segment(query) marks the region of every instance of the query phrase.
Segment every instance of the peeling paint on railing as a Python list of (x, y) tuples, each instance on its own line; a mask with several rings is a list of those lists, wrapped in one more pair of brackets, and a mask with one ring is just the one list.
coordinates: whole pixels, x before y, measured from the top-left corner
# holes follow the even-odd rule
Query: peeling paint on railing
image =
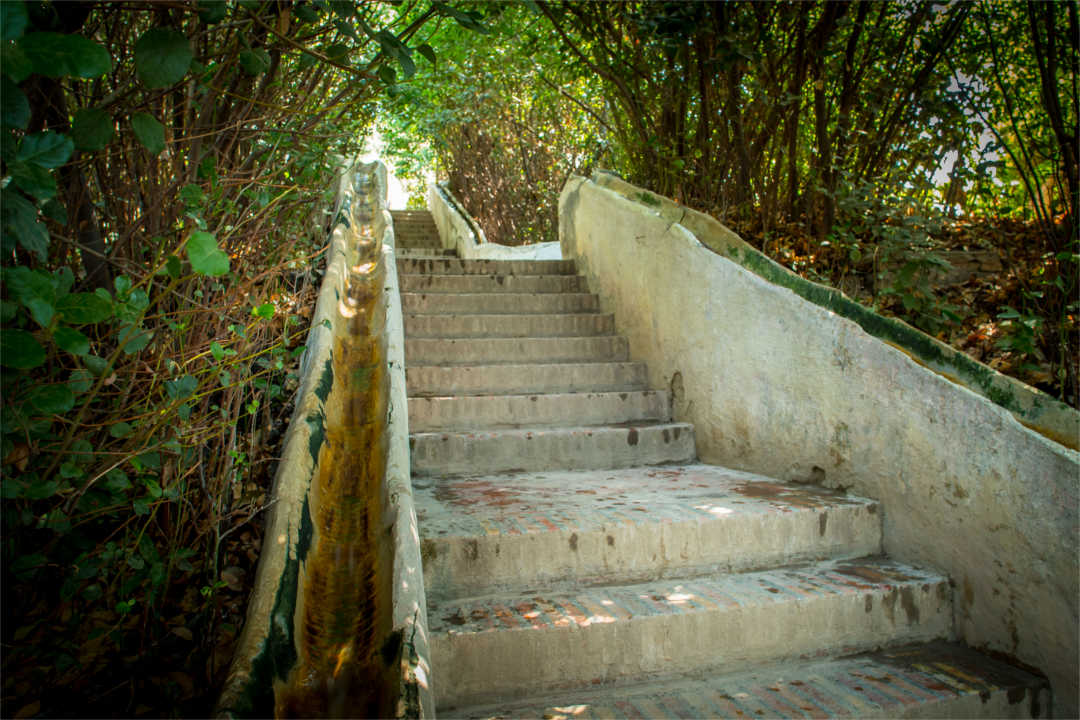
[[(423, 717), (431, 702), (403, 673), (415, 677), (427, 661), (422, 586), (400, 601), (397, 587), (412, 574), (421, 578), (418, 540), (411, 557), (408, 540), (398, 537), (415, 529), (408, 469), (406, 410), (398, 386), (403, 386), (401, 323), (391, 249), (384, 251), (385, 168), (376, 163), (343, 174), (327, 266), (301, 366), (300, 390), (275, 481), (259, 567), (245, 625), (217, 710), (222, 716), (370, 716)], [(398, 617), (419, 606), (407, 621)], [(403, 696), (418, 697), (414, 702), (398, 700)]]

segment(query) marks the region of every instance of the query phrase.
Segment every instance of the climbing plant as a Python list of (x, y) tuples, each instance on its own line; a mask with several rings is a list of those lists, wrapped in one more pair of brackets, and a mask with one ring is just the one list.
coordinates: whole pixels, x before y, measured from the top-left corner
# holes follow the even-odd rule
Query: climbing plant
[(245, 0), (234, 2), (115, 3), (0, 2), (2, 113), (0, 365), (3, 548), (3, 714), (207, 714), (229, 658), (246, 586), (242, 567), (226, 567), (225, 555), (239, 534), (248, 536), (246, 566), (257, 556), (259, 515), (267, 507), (276, 442), (293, 388), (333, 210), (336, 171), (362, 147), (379, 95), (436, 57), (431, 45), (413, 42), (415, 34), (434, 17), (469, 23), (472, 16), (445, 3), (414, 2), (393, 6), (322, 0), (292, 3)]

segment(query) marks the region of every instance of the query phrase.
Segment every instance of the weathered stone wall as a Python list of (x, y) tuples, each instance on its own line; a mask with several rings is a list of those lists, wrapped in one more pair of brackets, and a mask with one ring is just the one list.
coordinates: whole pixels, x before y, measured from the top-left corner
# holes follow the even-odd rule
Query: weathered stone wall
[[(970, 645), (1008, 654), (1046, 673), (1053, 683), (1057, 715), (1076, 717), (1078, 704), (1078, 497), (1080, 455), (1023, 426), (1011, 411), (919, 364), (907, 353), (872, 336), (859, 325), (709, 249), (654, 199), (647, 206), (583, 178), (572, 178), (560, 197), (560, 237), (565, 258), (575, 259), (607, 311), (614, 312), (619, 332), (628, 336), (633, 358), (648, 363), (650, 386), (672, 390), (676, 419), (695, 423), (701, 460), (790, 480), (842, 487), (883, 502), (886, 551), (896, 558), (945, 570), (956, 584), (956, 631)], [(721, 226), (733, 248), (740, 238)]]
[(503, 260), (553, 260), (562, 259), (560, 243), (550, 242), (519, 246), (507, 246), (487, 241), (482, 229), (469, 219), (461, 205), (446, 188), (429, 183), (427, 196), (428, 208), (431, 212), (444, 247), (456, 249), (460, 258)]

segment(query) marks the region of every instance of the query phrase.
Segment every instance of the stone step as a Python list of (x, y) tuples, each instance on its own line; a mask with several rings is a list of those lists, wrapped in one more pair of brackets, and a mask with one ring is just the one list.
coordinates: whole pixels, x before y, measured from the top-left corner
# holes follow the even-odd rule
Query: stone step
[(600, 393), (565, 393), (549, 394), (409, 397), (409, 428), (414, 432), (426, 432), (498, 428), (544, 428), (564, 426), (572, 424), (590, 426), (642, 422), (664, 422), (671, 419), (669, 392), (648, 390)]
[(547, 472), (431, 479), (416, 484), (414, 496), (421, 537), (425, 586), (429, 598), (442, 599), (493, 593), (513, 588), (576, 584), (582, 586), (650, 581), (684, 575), (756, 570), (825, 558), (853, 558), (881, 553), (881, 518), (877, 502), (811, 486), (775, 483), (760, 476), (714, 466), (697, 464), (614, 470)]
[(462, 274), (501, 275), (576, 275), (574, 261), (564, 260), (537, 261), (442, 259), (428, 260), (398, 259), (399, 274), (425, 273), (458, 275)]
[(615, 331), (614, 317), (610, 314), (588, 313), (564, 314), (479, 314), (441, 315), (412, 313), (404, 316), (405, 336), (411, 338), (448, 337), (452, 338), (475, 337), (538, 337), (610, 335)]
[(452, 258), (457, 256), (457, 250), (450, 248), (438, 248), (434, 247), (430, 248), (404, 247), (399, 244), (396, 247), (396, 258), (400, 260), (422, 260)]
[(584, 688), (688, 668), (739, 668), (808, 655), (859, 652), (883, 646), (950, 638), (952, 631), (951, 591), (946, 577), (880, 558), (865, 558), (726, 575), (671, 579), (638, 584), (554, 590), (534, 590), (430, 603), (428, 612), (432, 666), (440, 670), (433, 690), (442, 715), (464, 704), (501, 701), (574, 683)]
[(795, 660), (745, 672), (735, 672), (719, 676), (695, 674), (634, 685), (575, 692), (569, 690), (550, 697), (460, 710), (454, 717), (588, 720), (594, 718), (771, 718), (840, 717), (863, 718), (1035, 718), (1050, 717), (1050, 690), (1046, 680), (958, 644), (937, 641), (828, 660)]
[(627, 427), (570, 427), (547, 429), (507, 429), (482, 431), (410, 433), (411, 465), (414, 478), (435, 475), (443, 476), (574, 469), (583, 470), (620, 468), (691, 462), (696, 458), (693, 427), (685, 423), (642, 423)]
[(499, 314), (521, 314), (525, 313), (544, 314), (591, 312), (598, 310), (599, 304), (596, 294), (585, 293), (501, 293), (497, 295), (489, 293), (460, 294), (420, 293), (401, 292), (403, 312), (408, 313), (449, 314), (472, 313)]
[(628, 343), (621, 335), (602, 336), (519, 338), (408, 338), (405, 343), (405, 356), (407, 365), (511, 363), (569, 362), (590, 361), (623, 361), (628, 359)]
[(507, 364), (455, 366), (431, 366), (413, 365), (406, 368), (407, 393), (411, 397), (447, 395), (490, 395), (520, 393), (551, 393), (643, 390), (646, 386), (646, 368), (642, 363), (620, 362), (601, 362), (595, 363)]
[(456, 293), (579, 293), (588, 291), (583, 277), (575, 275), (491, 275), (469, 274), (454, 275), (442, 274), (404, 274), (399, 276), (402, 292)]

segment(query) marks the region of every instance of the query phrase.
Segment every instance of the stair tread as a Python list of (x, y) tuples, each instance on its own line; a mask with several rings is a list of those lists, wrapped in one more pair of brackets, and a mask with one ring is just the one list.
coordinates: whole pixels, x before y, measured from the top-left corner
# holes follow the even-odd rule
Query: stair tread
[[(659, 616), (688, 615), (780, 603), (800, 603), (837, 596), (863, 596), (870, 592), (889, 593), (899, 589), (948, 584), (947, 578), (936, 572), (918, 568), (881, 557), (829, 560), (810, 564), (755, 571), (656, 580), (643, 583), (592, 586), (587, 588), (530, 589), (471, 598), (457, 598), (429, 603), (429, 627), (433, 636), (441, 634), (460, 635), (505, 631), (510, 632), (581, 629), (592, 625), (622, 623)], [(918, 610), (909, 606), (895, 608), (898, 620), (906, 615), (909, 622), (918, 622)]]
[[(745, 717), (803, 718), (808, 717), (964, 717), (982, 713), (989, 717), (1016, 717), (1027, 711), (1037, 718), (1049, 709), (1046, 680), (955, 643), (936, 641), (826, 660), (808, 659), (790, 661), (752, 670), (719, 675), (701, 672), (631, 684), (624, 684), (459, 710), (454, 716), (468, 718), (545, 718), (549, 720), (624, 717), (654, 718)], [(949, 711), (949, 706), (961, 704), (975, 712)]]
[(732, 521), (740, 516), (787, 514), (806, 512), (822, 513), (841, 507), (857, 507), (875, 514), (878, 502), (814, 486), (778, 483), (758, 475), (711, 465), (693, 464), (586, 471), (561, 471), (465, 476), (416, 483), (415, 502), (422, 538), (432, 538), (534, 534), (554, 531), (586, 533), (615, 526), (643, 526), (650, 523)]

